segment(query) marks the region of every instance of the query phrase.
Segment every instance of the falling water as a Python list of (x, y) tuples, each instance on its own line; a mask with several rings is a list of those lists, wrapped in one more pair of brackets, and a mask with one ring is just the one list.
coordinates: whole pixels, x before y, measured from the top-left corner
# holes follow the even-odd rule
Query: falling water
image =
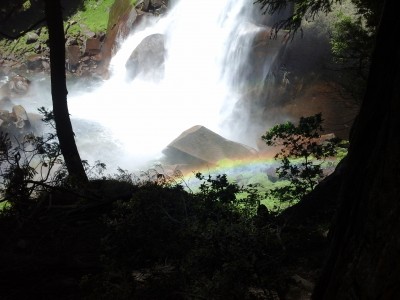
[[(238, 141), (243, 141), (240, 136), (231, 131), (228, 120), (231, 116), (235, 104), (241, 96), (241, 75), (245, 74), (246, 61), (254, 34), (261, 28), (247, 21), (254, 8), (250, 2), (243, 0), (229, 0), (225, 1), (205, 0), (200, 2), (192, 0), (179, 0), (166, 16), (157, 19), (149, 26), (130, 35), (122, 44), (110, 65), (111, 77), (93, 91), (87, 92), (70, 91), (69, 105), (80, 150), (84, 159), (99, 159), (106, 162), (111, 170), (118, 166), (126, 168), (135, 168), (147, 161), (159, 158), (163, 149), (183, 131), (195, 125), (202, 125), (228, 138)], [(160, 81), (148, 80), (138, 77), (131, 81), (126, 80), (125, 64), (132, 52), (145, 37), (155, 33), (164, 34), (166, 51), (164, 76)], [(235, 119), (236, 126), (240, 125), (240, 119)]]

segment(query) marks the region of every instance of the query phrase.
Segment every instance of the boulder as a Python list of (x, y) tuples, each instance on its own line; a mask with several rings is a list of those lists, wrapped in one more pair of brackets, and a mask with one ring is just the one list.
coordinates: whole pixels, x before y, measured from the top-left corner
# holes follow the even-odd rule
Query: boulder
[(37, 42), (39, 38), (39, 35), (37, 33), (33, 32), (28, 32), (27, 34), (27, 38), (26, 42), (27, 44), (31, 44)]
[(226, 139), (203, 126), (197, 125), (185, 131), (167, 146), (163, 151), (167, 161), (172, 164), (201, 165), (205, 164), (209, 165), (215, 164), (219, 161), (225, 159), (238, 159), (256, 155), (257, 151), (252, 148), (242, 144)]
[(19, 105), (14, 105), (12, 108), (12, 112), (7, 111), (9, 110), (0, 109), (0, 130), (6, 133), (11, 137), (14, 137), (20, 140), (22, 138), (33, 131), (34, 129), (31, 123), (27, 113), (23, 106)]
[(153, 34), (143, 39), (141, 43), (134, 50), (126, 63), (126, 67), (129, 79), (132, 79), (139, 75), (143, 76), (147, 78), (156, 80), (161, 78), (164, 74), (165, 46), (164, 47), (165, 40), (163, 34)]
[(12, 97), (16, 95), (23, 95), (27, 94), (28, 91), (31, 83), (31, 81), (23, 76), (19, 75), (14, 75), (16, 76), (11, 77), (6, 84), (1, 87), (1, 94), (5, 96)]
[(43, 67), (42, 63), (42, 59), (41, 55), (35, 54), (36, 55), (31, 55), (27, 57), (26, 61), (26, 65), (29, 70), (37, 70), (42, 68)]
[(8, 123), (11, 122), (11, 116), (9, 111), (8, 110), (0, 109), (0, 119), (3, 126), (4, 123)]
[(12, 114), (15, 120), (15, 122), (14, 123), (16, 128), (21, 129), (26, 129), (30, 127), (30, 124), (28, 116), (26, 111), (23, 106), (19, 105), (15, 105), (12, 109)]

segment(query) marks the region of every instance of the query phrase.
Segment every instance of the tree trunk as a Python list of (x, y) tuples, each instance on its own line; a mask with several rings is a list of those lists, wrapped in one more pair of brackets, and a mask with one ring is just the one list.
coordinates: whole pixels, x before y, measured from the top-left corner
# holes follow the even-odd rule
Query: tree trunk
[(45, 0), (45, 10), (46, 18), (49, 34), (50, 58), (51, 76), (51, 87), (54, 118), (61, 151), (63, 155), (69, 175), (74, 182), (79, 184), (86, 183), (88, 180), (81, 161), (75, 141), (67, 104), (67, 94), (65, 68), (65, 39), (62, 14), (61, 8), (59, 0)]
[(400, 20), (395, 1), (386, 1), (377, 37), (376, 46), (373, 56), (367, 90), (359, 115), (353, 127), (349, 152), (347, 170), (342, 184), (339, 199), (341, 204), (332, 231), (332, 242), (329, 256), (312, 298), (317, 300), (364, 299), (400, 299), (400, 64), (400, 49), (399, 40)]

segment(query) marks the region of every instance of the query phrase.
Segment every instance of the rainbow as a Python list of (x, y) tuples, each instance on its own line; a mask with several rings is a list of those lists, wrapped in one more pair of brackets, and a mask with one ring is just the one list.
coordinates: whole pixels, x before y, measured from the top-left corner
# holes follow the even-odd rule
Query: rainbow
[(174, 170), (170, 170), (167, 174), (170, 178), (174, 178), (178, 182), (182, 182), (189, 187), (197, 186), (200, 182), (196, 177), (196, 173), (200, 173), (207, 177), (209, 176), (214, 177), (218, 175), (226, 174), (229, 181), (234, 182), (240, 185), (245, 185), (259, 183), (256, 178), (263, 182), (272, 180), (270, 179), (275, 176), (275, 170), (279, 165), (279, 161), (276, 161), (270, 153), (257, 153), (259, 154), (237, 159), (224, 159), (212, 164), (197, 166), (177, 166)]

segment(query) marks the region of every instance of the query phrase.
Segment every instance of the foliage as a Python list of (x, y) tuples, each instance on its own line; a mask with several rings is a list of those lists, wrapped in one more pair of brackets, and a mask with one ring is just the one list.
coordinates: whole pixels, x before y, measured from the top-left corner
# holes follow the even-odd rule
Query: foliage
[(82, 30), (81, 25), (94, 32), (105, 32), (107, 28), (109, 11), (110, 8), (114, 2), (114, 0), (85, 0), (83, 6), (83, 8), (75, 13), (70, 19), (78, 22), (78, 23), (70, 27), (70, 33), (74, 33), (78, 32)]
[(352, 1), (355, 5), (357, 8), (357, 12), (359, 16), (363, 16), (366, 20), (366, 26), (371, 29), (375, 28), (376, 29), (379, 24), (382, 11), (383, 7), (383, 1), (377, 0), (352, 0)]
[[(12, 209), (29, 203), (31, 209), (9, 210), (0, 214), (0, 223), (13, 228), (14, 221), (29, 216), (18, 230), (13, 231), (11, 245), (19, 243), (28, 249), (16, 254), (24, 261), (26, 252), (30, 257), (35, 256), (38, 264), (62, 253), (63, 260), (59, 269), (52, 265), (59, 272), (71, 264), (71, 273), (80, 280), (81, 290), (86, 299), (199, 299), (245, 299), (251, 297), (249, 287), (256, 287), (268, 300), (269, 290), (277, 290), (288, 275), (283, 265), (293, 253), (288, 247), (298, 250), (297, 239), (282, 237), (276, 216), (260, 203), (263, 199), (254, 186), (240, 186), (229, 181), (226, 175), (208, 176), (196, 174), (201, 183), (198, 192), (187, 190), (174, 179), (152, 170), (139, 176), (121, 170), (112, 178), (99, 178), (92, 180), (85, 190), (73, 190), (68, 184), (66, 174), (57, 181), (24, 180), (23, 189), (18, 189), (21, 201), (15, 202), (15, 196), (11, 197)], [(48, 153), (59, 154), (57, 144), (44, 144), (37, 154), (47, 157)], [(23, 286), (51, 276), (44, 271), (41, 275), (22, 282)], [(27, 183), (37, 186), (31, 194), (23, 194)], [(52, 113), (42, 110), (45, 121), (52, 122)], [(31, 239), (32, 246), (25, 246), (25, 236), (36, 237)], [(6, 270), (14, 269), (14, 264), (6, 263)], [(0, 252), (8, 251), (7, 247), (0, 246)], [(11, 272), (11, 280), (20, 274)], [(87, 267), (95, 260), (95, 267)], [(15, 176), (9, 181), (12, 187), (14, 181)], [(72, 298), (83, 298), (75, 294)], [(10, 173), (19, 174), (13, 169)]]
[[(21, 213), (32, 206), (36, 205), (35, 201), (42, 192), (48, 191), (56, 187), (68, 187), (68, 175), (61, 152), (56, 134), (51, 132), (41, 136), (37, 136), (30, 134), (24, 136), (22, 140), (17, 140), (13, 143), (5, 132), (0, 132), (0, 202), (7, 202), (12, 208)], [(83, 161), (86, 173), (94, 178), (102, 174), (105, 168), (105, 164), (98, 161), (92, 166), (85, 161)], [(39, 113), (43, 115), (42, 120), (46, 125), (55, 129), (53, 112), (42, 107), (38, 109)]]
[[(291, 13), (290, 17), (284, 20), (278, 21), (273, 27), (278, 30), (283, 29), (288, 29), (293, 35), (302, 25), (302, 21), (305, 20), (312, 21), (319, 13), (327, 14), (332, 11), (332, 6), (337, 3), (341, 3), (341, 0), (323, 0), (319, 1), (299, 0), (256, 0), (254, 3), (260, 4), (260, 9), (265, 13), (272, 14), (277, 12), (284, 11), (289, 8)], [(382, 1), (376, 0), (350, 0), (356, 5), (359, 15), (364, 15), (367, 20), (367, 25), (372, 28), (378, 26), (380, 15), (383, 5)]]
[(275, 155), (275, 159), (280, 160), (281, 165), (277, 169), (278, 178), (288, 180), (289, 184), (285, 186), (272, 189), (267, 196), (271, 197), (275, 197), (284, 202), (292, 203), (298, 201), (313, 189), (324, 176), (322, 165), (326, 159), (335, 156), (339, 143), (339, 139), (333, 138), (323, 141), (320, 134), (323, 130), (322, 126), (323, 120), (321, 114), (317, 114), (309, 117), (301, 117), (297, 126), (290, 122), (277, 125), (270, 129), (262, 138), (268, 146), (281, 146), (279, 152)]
[(346, 15), (343, 13), (338, 13), (338, 19), (333, 25), (330, 35), (331, 35), (330, 40), (333, 57), (335, 63), (335, 67), (342, 71), (341, 79), (339, 79), (340, 83), (352, 94), (354, 99), (362, 99), (365, 89), (369, 70), (370, 60), (375, 38), (375, 30), (366, 27), (361, 17), (357, 17)]
[(333, 1), (329, 0), (314, 1), (302, 0), (293, 0), (289, 1), (283, 0), (257, 0), (254, 2), (260, 4), (262, 10), (264, 14), (272, 14), (276, 12), (284, 11), (287, 9), (293, 8), (293, 10), (290, 17), (286, 19), (278, 21), (274, 26), (275, 30), (285, 29), (289, 30), (293, 35), (301, 26), (303, 19), (312, 20), (315, 18), (317, 14), (321, 12), (326, 13), (330, 12)]
[[(76, 37), (85, 33), (85, 31), (100, 32), (105, 32), (107, 28), (109, 9), (115, 0), (85, 0), (87, 1), (74, 0), (64, 4), (65, 8), (64, 12), (66, 33), (67, 35)], [(16, 3), (8, 5), (6, 0), (4, 9), (0, 13), (0, 25), (4, 25), (5, 34), (10, 32), (14, 35), (27, 29), (37, 20), (43, 19), (43, 12), (42, 1), (22, 1), (18, 0)], [(39, 37), (38, 43), (27, 43), (28, 33), (20, 37), (11, 41), (0, 38), (0, 52), (5, 56), (13, 54), (19, 57), (23, 55), (27, 56), (43, 52), (48, 39), (48, 31), (43, 22), (34, 28)], [(34, 6), (28, 8), (27, 3), (34, 3)], [(19, 6), (26, 9), (18, 9)], [(11, 16), (11, 20), (6, 19)]]
[(61, 157), (61, 153), (55, 135), (50, 133), (45, 136), (36, 137), (32, 134), (26, 135), (22, 141), (16, 141), (13, 145), (8, 135), (0, 131), (0, 144), (1, 148), (0, 157), (0, 189), (1, 201), (7, 201), (14, 209), (21, 210), (32, 204), (28, 201), (34, 194), (45, 189), (47, 185), (58, 185), (66, 176), (66, 172)]
[[(84, 288), (91, 291), (87, 299), (105, 299), (111, 295), (120, 299), (136, 298), (141, 299), (245, 299), (248, 295), (248, 287), (253, 285), (274, 286), (277, 280), (270, 275), (276, 271), (281, 256), (270, 254), (281, 247), (277, 239), (272, 225), (273, 219), (266, 208), (259, 209), (260, 195), (256, 195), (251, 187), (241, 187), (227, 181), (226, 175), (210, 176), (206, 177), (199, 173), (195, 176), (203, 182), (197, 193), (185, 191), (180, 184), (148, 182), (140, 186), (128, 201), (118, 201), (110, 215), (105, 220), (108, 230), (103, 241), (105, 271), (101, 274), (85, 277), (82, 283)], [(236, 197), (245, 190), (248, 195), (243, 198)]]

